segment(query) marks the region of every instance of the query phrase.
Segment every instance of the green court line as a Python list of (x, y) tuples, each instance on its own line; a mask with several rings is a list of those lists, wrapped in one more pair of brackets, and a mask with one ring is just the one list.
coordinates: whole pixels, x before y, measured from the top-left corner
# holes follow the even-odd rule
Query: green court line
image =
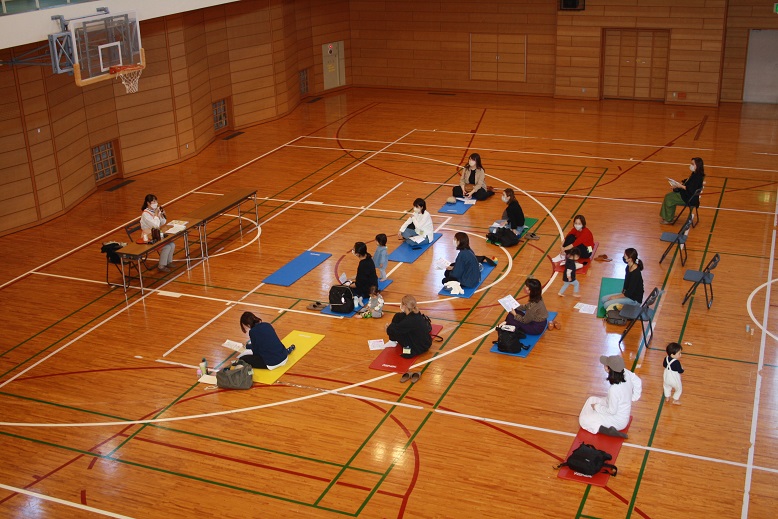
[(453, 387), (456, 382), (465, 369), (469, 364), (473, 357), (467, 357), (464, 363), (460, 369), (449, 384), (436, 402), (433, 406), (434, 409), (437, 409), (445, 398), (448, 393)]
[[(634, 489), (629, 504), (626, 516), (627, 519), (631, 518), (648, 461), (650, 450), (645, 450)], [(660, 401), (647, 445), (648, 447), (652, 446), (657, 431), (664, 402), (664, 395), (660, 393)], [(693, 296), (688, 303), (686, 314), (679, 336), (678, 342), (681, 342), (688, 323), (688, 319), (694, 304)], [(716, 212), (710, 226), (709, 236), (701, 264), (704, 262), (704, 258), (708, 251), (708, 247), (717, 221), (718, 211)], [(717, 207), (721, 207), (728, 179), (725, 178), (723, 187), (718, 202)], [(633, 364), (633, 369), (639, 358), (639, 352)], [(673, 261), (668, 269), (668, 273), (671, 270), (674, 263), (675, 255)]]
[(122, 417), (105, 413), (85, 409), (73, 406), (50, 401), (2, 391), (0, 395), (12, 398), (15, 398), (29, 401), (41, 404), (53, 406), (59, 408), (71, 410), (87, 414), (108, 418), (119, 421), (132, 421), (128, 418)]
[[(75, 453), (88, 457), (101, 459), (169, 475), (239, 491), (246, 493), (270, 498), (289, 503), (310, 507), (315, 507), (312, 504), (301, 501), (283, 497), (238, 486), (170, 470), (135, 462), (120, 458), (116, 458), (109, 455), (103, 455), (92, 452), (70, 447), (59, 445), (42, 440), (26, 437), (3, 431), (0, 431), (1, 435)], [(354, 515), (334, 509), (327, 510), (338, 513), (342, 515)]]
[[(359, 515), (377, 491), (380, 486), (388, 476), (396, 464), (399, 456), (396, 456), (387, 469), (384, 474), (376, 483), (371, 491), (366, 497), (361, 506), (357, 510), (354, 515), (355, 517)], [(416, 436), (420, 433), (424, 426), (433, 414), (433, 412), (428, 412), (426, 417), (422, 421), (411, 436), (407, 441), (403, 448), (403, 455), (405, 453), (415, 440)]]
[[(111, 287), (108, 292), (101, 295), (54, 322), (48, 326), (14, 346), (2, 353), (0, 353), (0, 358), (4, 357), (7, 354), (54, 327), (63, 322), (70, 317), (92, 305), (115, 290), (117, 287)], [(1, 377), (8, 373), (0, 375)]]

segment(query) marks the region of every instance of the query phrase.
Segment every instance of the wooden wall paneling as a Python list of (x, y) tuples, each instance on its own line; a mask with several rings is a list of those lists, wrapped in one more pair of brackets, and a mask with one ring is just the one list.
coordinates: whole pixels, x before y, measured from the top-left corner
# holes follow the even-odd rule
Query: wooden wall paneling
[(188, 71), (186, 57), (186, 48), (183, 28), (184, 24), (183, 15), (173, 15), (165, 18), (165, 29), (167, 41), (168, 62), (172, 94), (172, 98), (178, 143), (178, 154), (181, 158), (195, 154), (197, 150), (194, 144), (194, 135)]
[(666, 99), (666, 88), (670, 31), (666, 30), (654, 31), (652, 51), (650, 97), (651, 99), (662, 100)]
[(210, 91), (210, 81), (208, 67), (208, 60), (207, 43), (202, 11), (195, 11), (184, 14), (184, 38), (186, 50), (186, 57), (194, 132), (194, 146), (199, 151), (213, 139), (212, 107)]
[[(230, 62), (229, 57), (229, 47), (226, 24), (226, 18), (224, 6), (218, 6), (205, 10), (205, 34), (207, 45), (211, 103), (224, 99), (230, 104), (231, 90)], [(233, 125), (232, 115), (228, 109), (228, 127)]]
[(497, 34), (488, 34), (470, 33), (470, 79), (478, 81), (496, 81), (498, 78), (498, 63), (499, 55)]

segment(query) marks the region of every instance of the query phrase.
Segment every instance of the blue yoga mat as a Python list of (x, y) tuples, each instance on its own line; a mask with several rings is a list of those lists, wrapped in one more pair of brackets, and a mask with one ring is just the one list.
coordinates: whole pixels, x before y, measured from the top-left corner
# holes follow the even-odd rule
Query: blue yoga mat
[(385, 290), (393, 281), (394, 280), (389, 279), (385, 279), (387, 280), (381, 281), (379, 279), (378, 286), (378, 290), (381, 291)]
[[(529, 346), (529, 349), (524, 349), (517, 353), (508, 353), (499, 351), (496, 343), (491, 347), (490, 352), (513, 356), (522, 358), (526, 358), (534, 348), (542, 336), (546, 333), (547, 329), (544, 329), (540, 335), (528, 335), (523, 339), (521, 339), (521, 343)], [(548, 320), (551, 321), (557, 317), (557, 312), (549, 312)]]
[(454, 204), (445, 203), (438, 212), (439, 213), (452, 214), (461, 215), (468, 211), (472, 207), (476, 204), (466, 204), (460, 200), (456, 200), (458, 201)]
[(352, 312), (348, 313), (338, 313), (332, 311), (330, 305), (327, 305), (320, 313), (336, 316), (348, 317), (352, 317), (357, 314), (357, 312), (363, 307), (356, 307)]
[(495, 267), (487, 264), (483, 264), (483, 268), (481, 272), (481, 277), (479, 283), (474, 287), (464, 288), (464, 294), (452, 294), (451, 291), (444, 288), (441, 289), (438, 294), (441, 295), (451, 296), (461, 298), (469, 298), (475, 293), (476, 289), (480, 286)]
[(309, 251), (306, 251), (263, 280), (265, 283), (283, 286), (289, 286), (329, 258), (332, 254)]
[(388, 255), (388, 261), (411, 263), (415, 261), (442, 236), (442, 233), (434, 233), (434, 238), (432, 243), (428, 243), (419, 248), (415, 249), (411, 248), (408, 244), (404, 242)]

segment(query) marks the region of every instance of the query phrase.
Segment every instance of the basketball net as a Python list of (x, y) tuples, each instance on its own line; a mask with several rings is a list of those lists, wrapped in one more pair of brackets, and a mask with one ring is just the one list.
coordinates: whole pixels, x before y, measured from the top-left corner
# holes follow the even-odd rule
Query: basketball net
[(130, 66), (115, 67), (111, 67), (111, 72), (116, 74), (118, 79), (120, 79), (125, 87), (127, 93), (137, 93), (139, 86), (139, 79), (142, 73), (143, 66), (139, 65), (128, 65)]

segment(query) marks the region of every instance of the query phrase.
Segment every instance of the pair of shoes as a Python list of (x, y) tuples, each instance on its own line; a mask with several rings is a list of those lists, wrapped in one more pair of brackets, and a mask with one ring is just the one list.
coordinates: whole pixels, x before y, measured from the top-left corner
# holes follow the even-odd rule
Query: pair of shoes
[(412, 384), (413, 383), (417, 382), (420, 378), (421, 374), (420, 372), (405, 372), (401, 377), (399, 382), (404, 383), (410, 380)]
[(549, 320), (547, 329), (549, 330), (553, 330), (554, 328), (554, 321), (550, 321)]
[(538, 240), (541, 238), (535, 233), (530, 232), (525, 235), (526, 239), (531, 240)]
[(627, 434), (622, 432), (618, 430), (612, 426), (606, 428), (605, 426), (600, 426), (598, 432), (598, 433), (610, 436), (619, 437), (624, 439), (628, 438)]
[(549, 321), (548, 324), (548, 330), (552, 330), (554, 329), (561, 330), (561, 325), (556, 321)]
[(291, 344), (287, 349), (287, 353), (290, 354), (294, 351), (295, 351), (296, 347), (293, 343), (292, 345)]
[(158, 265), (158, 270), (162, 272), (166, 272), (166, 273), (171, 271), (171, 269), (169, 267), (160, 265), (159, 267)]
[(317, 301), (311, 304), (309, 304), (306, 308), (309, 310), (320, 311), (324, 309), (327, 305), (321, 302)]
[(666, 225), (672, 225), (672, 222), (664, 220), (663, 218), (661, 221), (661, 224)]
[(612, 258), (609, 258), (606, 254), (602, 254), (593, 259), (596, 261), (609, 262), (613, 261), (612, 260)]

